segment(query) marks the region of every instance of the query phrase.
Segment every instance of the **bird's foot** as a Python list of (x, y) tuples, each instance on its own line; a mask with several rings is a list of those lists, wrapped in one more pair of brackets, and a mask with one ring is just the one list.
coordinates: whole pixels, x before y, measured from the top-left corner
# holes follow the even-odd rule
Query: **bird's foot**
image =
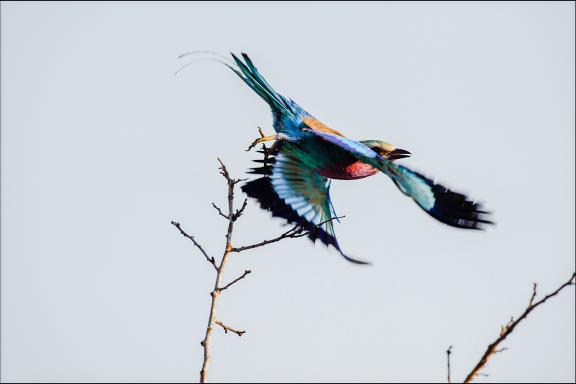
[(257, 144), (262, 143), (268, 141), (275, 140), (277, 139), (277, 135), (273, 135), (267, 136), (265, 135), (260, 127), (258, 127), (260, 138), (257, 139), (252, 142), (249, 147), (246, 151), (249, 151), (257, 145)]

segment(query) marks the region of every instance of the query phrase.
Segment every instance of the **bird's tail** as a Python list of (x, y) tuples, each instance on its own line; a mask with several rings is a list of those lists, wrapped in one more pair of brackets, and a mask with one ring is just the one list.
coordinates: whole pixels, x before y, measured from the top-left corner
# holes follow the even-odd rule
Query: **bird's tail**
[(235, 54), (231, 53), (234, 62), (219, 54), (211, 51), (202, 50), (198, 51), (191, 51), (178, 56), (181, 58), (199, 54), (212, 56), (196, 59), (182, 66), (175, 74), (177, 74), (190, 65), (199, 61), (208, 60), (217, 62), (226, 66), (230, 69), (237, 75), (253, 90), (265, 101), (267, 102), (274, 112), (287, 113), (293, 113), (292, 107), (285, 98), (274, 90), (268, 83), (260, 73), (247, 54), (243, 53), (241, 55), (244, 61), (238, 58)]
[(481, 203), (472, 201), (465, 195), (451, 190), (404, 166), (388, 162), (382, 170), (391, 177), (396, 186), (399, 188), (401, 192), (410, 197), (427, 213), (439, 221), (454, 227), (466, 229), (483, 229), (482, 224), (495, 224), (487, 219), (488, 212), (484, 210)]
[(291, 107), (285, 98), (276, 92), (267, 82), (252, 62), (248, 55), (244, 53), (241, 54), (245, 62), (241, 60), (235, 55), (231, 53), (232, 56), (238, 68), (238, 69), (226, 64), (233, 71), (252, 89), (263, 99), (269, 104), (272, 109), (285, 113), (291, 113), (292, 111)]

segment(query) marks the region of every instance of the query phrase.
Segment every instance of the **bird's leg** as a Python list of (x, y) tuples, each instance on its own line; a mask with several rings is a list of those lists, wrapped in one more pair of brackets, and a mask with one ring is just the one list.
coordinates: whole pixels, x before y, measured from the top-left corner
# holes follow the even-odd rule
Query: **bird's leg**
[(246, 151), (249, 151), (258, 144), (261, 143), (268, 141), (275, 140), (277, 139), (277, 135), (266, 136), (260, 127), (258, 127), (260, 138), (254, 140)]

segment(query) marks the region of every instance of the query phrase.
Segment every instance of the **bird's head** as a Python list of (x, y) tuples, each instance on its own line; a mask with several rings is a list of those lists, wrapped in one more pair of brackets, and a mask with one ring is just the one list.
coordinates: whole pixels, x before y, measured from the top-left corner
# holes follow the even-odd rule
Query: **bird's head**
[(381, 156), (388, 160), (395, 160), (412, 156), (410, 152), (402, 149), (398, 149), (391, 144), (380, 140), (365, 140), (361, 142), (369, 147), (376, 152)]

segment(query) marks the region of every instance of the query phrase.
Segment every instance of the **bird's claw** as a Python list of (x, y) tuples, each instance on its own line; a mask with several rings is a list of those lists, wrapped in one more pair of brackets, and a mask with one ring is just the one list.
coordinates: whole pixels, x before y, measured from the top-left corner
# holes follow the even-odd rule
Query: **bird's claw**
[(260, 138), (257, 139), (252, 142), (246, 151), (249, 151), (257, 145), (257, 144), (262, 143), (267, 141), (276, 140), (276, 135), (267, 136), (265, 135), (260, 127), (258, 127)]

